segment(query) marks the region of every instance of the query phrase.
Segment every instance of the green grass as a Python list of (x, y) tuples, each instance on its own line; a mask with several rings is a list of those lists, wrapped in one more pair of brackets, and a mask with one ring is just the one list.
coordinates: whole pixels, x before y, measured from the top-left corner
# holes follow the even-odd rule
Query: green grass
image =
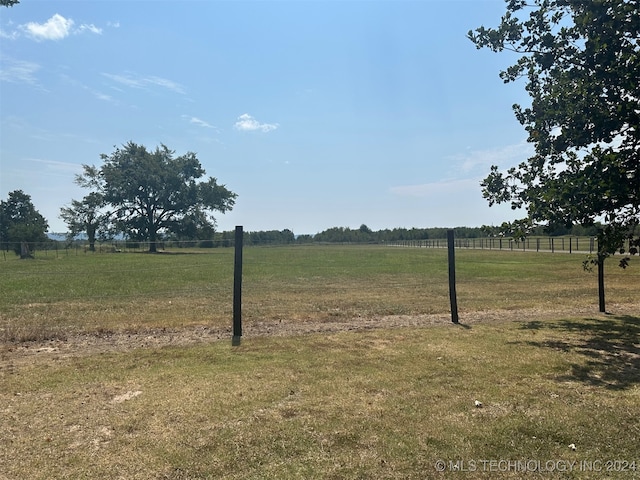
[[(523, 478), (525, 471), (483, 471), (480, 461), (586, 462), (616, 460), (640, 463), (640, 385), (637, 338), (640, 334), (640, 317), (562, 320), (546, 322), (501, 322), (467, 327), (446, 326), (281, 338), (253, 338), (233, 348), (228, 341), (186, 348), (142, 349), (130, 352), (75, 357), (23, 366), (0, 376), (3, 432), (0, 442), (0, 478), (66, 478), (365, 479), (492, 478)], [(543, 478), (636, 478), (639, 472), (583, 472), (542, 474)], [(474, 462), (477, 471), (465, 474), (451, 469)], [(445, 460), (446, 472), (436, 472), (436, 461)], [(474, 399), (482, 400), (484, 408), (475, 408)]]
[[(34, 339), (67, 335), (74, 332), (135, 331), (153, 328), (176, 328), (203, 324), (221, 327), (231, 324), (233, 288), (233, 250), (221, 248), (184, 253), (146, 254), (142, 253), (38, 255), (35, 260), (20, 260), (9, 256), (0, 266), (0, 339)], [(301, 247), (246, 248), (244, 252), (243, 281), (243, 318), (247, 321), (311, 321), (392, 315), (447, 314), (449, 307), (446, 250), (368, 246), (307, 246)], [(461, 313), (488, 310), (511, 310), (597, 304), (596, 275), (582, 271), (581, 255), (460, 249), (456, 252), (458, 304)], [(640, 271), (635, 257), (630, 268), (621, 271), (613, 258), (607, 264), (607, 299), (610, 304), (636, 302)]]

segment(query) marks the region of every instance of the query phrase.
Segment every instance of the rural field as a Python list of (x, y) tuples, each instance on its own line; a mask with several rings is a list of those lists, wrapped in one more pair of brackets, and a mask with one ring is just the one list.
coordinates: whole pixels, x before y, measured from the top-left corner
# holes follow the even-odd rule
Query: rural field
[(22, 261), (8, 255), (0, 260), (0, 478), (245, 479), (617, 478), (640, 479), (640, 262), (634, 257), (626, 270), (618, 269), (616, 257), (606, 263), (607, 314), (598, 313), (596, 274), (582, 271), (583, 255), (461, 249), (455, 251), (460, 326), (450, 322), (446, 249), (311, 245), (245, 248), (243, 268), (243, 338), (239, 345), (232, 345), (233, 248), (174, 250), (159, 254), (129, 253), (37, 252), (34, 260)]

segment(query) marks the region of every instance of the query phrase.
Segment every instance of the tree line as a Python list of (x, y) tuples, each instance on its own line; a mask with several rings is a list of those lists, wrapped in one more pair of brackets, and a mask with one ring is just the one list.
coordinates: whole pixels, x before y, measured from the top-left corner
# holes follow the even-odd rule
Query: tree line
[[(332, 227), (314, 234), (295, 234), (291, 229), (260, 231), (245, 231), (244, 236), (244, 244), (248, 246), (259, 246), (318, 243), (362, 243), (383, 244), (388, 242), (447, 238), (447, 228), (434, 227), (426, 228), (397, 228), (374, 231), (363, 223), (358, 229), (346, 227)], [(0, 243), (5, 251), (12, 250), (23, 258), (28, 258), (36, 248), (49, 248), (54, 241), (47, 236), (48, 222), (36, 209), (29, 195), (20, 190), (9, 192), (7, 200), (0, 201)], [(68, 226), (73, 227), (67, 234), (66, 244), (76, 242), (89, 243), (89, 250), (95, 250), (95, 241), (110, 242), (115, 239), (124, 240), (129, 244), (139, 245), (141, 241), (148, 242), (149, 238), (142, 238), (138, 235), (126, 236), (109, 234), (109, 229), (100, 230), (101, 223), (96, 220), (99, 215), (91, 206), (101, 204), (96, 199), (96, 192), (92, 192), (82, 201), (73, 201), (71, 206), (61, 208), (61, 216), (68, 218)], [(156, 249), (159, 242), (174, 242), (177, 246), (208, 248), (234, 246), (235, 231), (217, 231), (212, 227), (205, 230), (194, 229), (190, 235), (187, 228), (182, 228), (156, 236)], [(454, 227), (455, 237), (463, 239), (494, 237), (504, 237), (505, 225), (493, 226), (486, 226), (479, 227)], [(531, 235), (540, 236), (596, 236), (599, 226), (585, 227), (577, 225), (568, 228), (556, 228), (552, 232), (540, 227), (531, 231)], [(78, 221), (81, 216), (84, 220)]]

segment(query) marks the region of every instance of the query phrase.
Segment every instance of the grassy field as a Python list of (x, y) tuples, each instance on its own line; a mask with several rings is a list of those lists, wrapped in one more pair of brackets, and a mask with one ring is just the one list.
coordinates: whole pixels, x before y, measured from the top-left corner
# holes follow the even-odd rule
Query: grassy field
[[(10, 256), (0, 264), (0, 339), (34, 339), (80, 332), (137, 331), (152, 328), (179, 328), (191, 325), (227, 326), (231, 324), (233, 287), (233, 249), (210, 249), (192, 253), (167, 253), (155, 255), (140, 253), (112, 254), (47, 255), (39, 254), (35, 260), (22, 261)], [(243, 317), (245, 321), (310, 321), (393, 315), (446, 314), (449, 307), (446, 251), (442, 249), (417, 249), (352, 246), (311, 246), (301, 247), (246, 248), (244, 254), (243, 281)], [(582, 271), (582, 255), (465, 250), (457, 250), (457, 287), (461, 318), (466, 312), (597, 305), (596, 274)], [(640, 264), (636, 258), (627, 270), (618, 269), (616, 258), (607, 262), (607, 299), (609, 305), (637, 302), (640, 279)]]
[[(458, 250), (458, 289), (462, 326), (448, 323), (446, 251), (368, 247), (246, 248), (244, 272), (244, 322), (349, 322), (388, 315), (442, 315), (442, 321), (418, 326), (276, 337), (247, 337), (236, 347), (229, 340), (176, 347), (65, 351), (64, 342), (108, 332), (142, 333), (151, 328), (187, 329), (197, 325), (231, 325), (232, 250), (217, 249), (207, 253), (50, 256), (22, 262), (10, 258), (0, 266), (0, 424), (0, 479), (104, 478), (149, 479), (311, 479), (552, 478), (640, 478), (640, 325), (637, 260), (624, 272), (611, 261), (607, 268), (608, 301), (613, 314), (598, 315), (595, 275), (582, 272), (580, 256)], [(464, 322), (490, 311), (489, 319)], [(15, 343), (17, 336), (41, 342)]]

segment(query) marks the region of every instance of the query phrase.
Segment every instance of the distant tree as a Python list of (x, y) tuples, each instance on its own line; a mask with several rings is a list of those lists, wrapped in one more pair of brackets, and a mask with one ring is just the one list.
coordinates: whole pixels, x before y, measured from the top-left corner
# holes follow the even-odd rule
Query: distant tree
[(91, 192), (81, 200), (72, 200), (70, 207), (61, 208), (60, 217), (64, 220), (68, 227), (68, 231), (67, 235), (69, 240), (74, 238), (81, 233), (86, 233), (89, 244), (89, 250), (94, 252), (95, 248), (96, 237), (102, 233), (104, 237), (108, 223), (109, 215), (100, 210), (104, 205), (104, 201), (101, 194), (97, 192)]
[[(640, 241), (637, 230), (640, 223), (640, 55), (638, 40), (640, 36), (640, 0), (507, 0), (507, 10), (498, 28), (481, 27), (467, 34), (478, 48), (486, 47), (497, 52), (507, 50), (520, 54), (518, 61), (500, 74), (505, 83), (527, 77), (526, 89), (532, 100), (531, 107), (514, 106), (515, 115), (528, 133), (528, 139), (535, 147), (535, 155), (503, 173), (495, 165), (482, 184), (484, 196), (491, 204), (510, 202), (513, 208), (526, 207), (530, 224), (545, 223), (552, 229), (559, 225), (570, 227), (575, 224), (591, 226), (603, 218), (604, 224), (598, 231), (598, 252), (593, 262), (598, 266), (600, 310), (604, 312), (604, 259), (618, 251), (624, 253), (624, 242), (631, 244), (628, 253), (637, 254)], [(625, 255), (619, 265), (626, 268), (629, 260)]]
[(312, 243), (314, 239), (313, 235), (307, 234), (302, 234), (297, 237), (296, 238), (296, 243), (304, 244), (311, 243)]
[(295, 235), (290, 229), (284, 229), (286, 230), (279, 231), (275, 230), (267, 231), (247, 232), (245, 235), (245, 243), (248, 245), (279, 245), (295, 243)]
[(35, 209), (30, 197), (21, 190), (17, 190), (10, 192), (6, 201), (0, 201), (0, 241), (7, 249), (11, 248), (22, 258), (31, 258), (31, 252), (35, 249), (37, 244), (48, 242), (47, 234), (48, 224), (44, 217)]
[(109, 213), (104, 210), (105, 204), (103, 192), (103, 182), (100, 172), (96, 167), (84, 165), (84, 172), (80, 175), (76, 175), (74, 182), (79, 186), (94, 190), (80, 200), (72, 200), (70, 206), (61, 208), (60, 218), (64, 220), (68, 228), (67, 238), (71, 240), (81, 233), (86, 233), (91, 251), (95, 250), (96, 237), (106, 237), (109, 225)]
[(121, 232), (135, 240), (149, 240), (149, 252), (157, 252), (157, 241), (165, 234), (184, 232), (184, 222), (196, 222), (199, 229), (205, 226), (214, 229), (216, 220), (207, 212), (214, 211), (225, 212), (232, 209), (237, 195), (218, 183), (216, 179), (211, 177), (206, 180), (199, 180), (206, 174), (195, 154), (191, 152), (175, 158), (174, 153), (163, 144), (152, 151), (148, 151), (145, 146), (129, 142), (109, 155), (102, 154), (103, 166), (98, 170), (101, 184), (100, 188), (106, 205), (113, 207), (111, 220), (116, 231)]

